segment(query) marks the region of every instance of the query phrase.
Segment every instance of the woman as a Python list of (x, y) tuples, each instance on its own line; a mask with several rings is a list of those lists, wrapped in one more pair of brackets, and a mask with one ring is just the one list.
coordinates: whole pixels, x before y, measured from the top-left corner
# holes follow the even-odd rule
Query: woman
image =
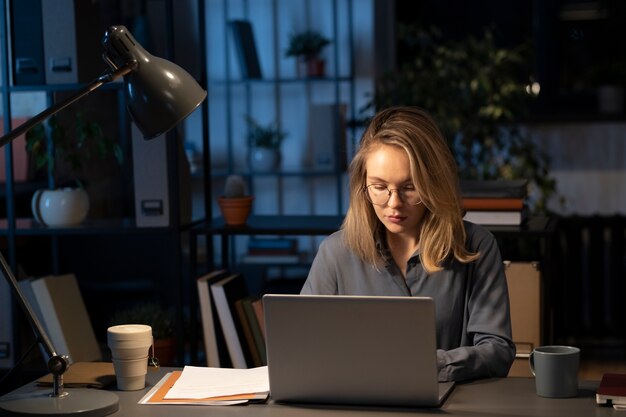
[(515, 347), (511, 339), (508, 292), (499, 249), (493, 235), (482, 227), (462, 220), (461, 200), (455, 161), (435, 121), (425, 111), (410, 107), (397, 107), (381, 111), (371, 121), (361, 140), (360, 147), (350, 166), (350, 205), (341, 229), (322, 241), (301, 294), (383, 295), (388, 296), (429, 296), (435, 300), (437, 323), (437, 360), (440, 381), (506, 376), (515, 355)]

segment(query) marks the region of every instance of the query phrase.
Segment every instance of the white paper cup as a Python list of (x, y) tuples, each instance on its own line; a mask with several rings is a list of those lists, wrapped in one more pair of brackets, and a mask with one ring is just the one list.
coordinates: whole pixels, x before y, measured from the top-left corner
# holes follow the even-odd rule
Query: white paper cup
[(122, 360), (118, 359), (113, 361), (114, 368), (117, 382), (117, 386), (119, 390), (137, 390), (145, 388), (145, 378), (147, 371), (148, 355), (142, 358)]
[(138, 390), (145, 387), (145, 377), (147, 373), (147, 366), (149, 350), (153, 343), (152, 330), (150, 326), (138, 324), (128, 324), (109, 327), (107, 331), (107, 342), (112, 354), (112, 360), (116, 376), (118, 390)]

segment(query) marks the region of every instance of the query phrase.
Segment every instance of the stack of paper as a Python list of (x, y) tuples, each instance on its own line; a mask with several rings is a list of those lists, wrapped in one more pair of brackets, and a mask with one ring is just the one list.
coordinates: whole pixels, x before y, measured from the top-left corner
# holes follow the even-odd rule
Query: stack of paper
[(265, 401), (269, 394), (269, 380), (267, 366), (248, 369), (239, 369), (186, 366), (182, 371), (176, 371), (169, 373), (139, 401), (139, 404), (186, 404), (209, 405), (229, 405), (245, 403), (251, 401)]

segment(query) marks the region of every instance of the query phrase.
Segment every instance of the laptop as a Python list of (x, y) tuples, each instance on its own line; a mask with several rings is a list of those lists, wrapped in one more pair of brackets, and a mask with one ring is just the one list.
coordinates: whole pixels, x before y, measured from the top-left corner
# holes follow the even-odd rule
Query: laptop
[(434, 301), (426, 297), (336, 296), (267, 294), (263, 298), (270, 391), (272, 399), (279, 402), (326, 403), (361, 405), (440, 407), (455, 383), (437, 383), (435, 314)]

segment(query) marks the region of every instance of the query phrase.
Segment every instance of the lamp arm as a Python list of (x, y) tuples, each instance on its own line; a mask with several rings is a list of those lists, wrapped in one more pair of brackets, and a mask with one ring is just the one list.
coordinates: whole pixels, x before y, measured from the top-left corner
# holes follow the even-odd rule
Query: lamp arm
[[(18, 303), (23, 310), (36, 337), (38, 343), (42, 345), (48, 356), (47, 369), (53, 376), (53, 392), (50, 396), (57, 397), (65, 396), (63, 389), (63, 374), (69, 366), (69, 359), (67, 355), (59, 355), (41, 323), (20, 290), (15, 277), (2, 253), (0, 251), (0, 271), (5, 278), (14, 293)], [(0, 138), (0, 148), (26, 132), (37, 124), (60, 111), (105, 84), (116, 80), (133, 71), (138, 66), (137, 61), (131, 61), (113, 71), (108, 71), (93, 81), (75, 94), (63, 101), (59, 102), (38, 114)]]
[(0, 148), (26, 132), (39, 123), (49, 117), (57, 113), (90, 93), (105, 84), (116, 80), (133, 71), (137, 66), (137, 61), (131, 61), (111, 72), (108, 71), (93, 81), (75, 94), (63, 101), (57, 103), (31, 118), (8, 133), (0, 138)]
[(51, 396), (60, 397), (65, 395), (63, 387), (63, 374), (69, 366), (69, 359), (67, 355), (58, 355), (53, 344), (36, 315), (19, 289), (17, 281), (6, 260), (0, 251), (0, 270), (11, 288), (19, 304), (25, 313), (38, 342), (42, 345), (48, 356), (47, 367), (48, 371), (53, 375), (53, 391)]

